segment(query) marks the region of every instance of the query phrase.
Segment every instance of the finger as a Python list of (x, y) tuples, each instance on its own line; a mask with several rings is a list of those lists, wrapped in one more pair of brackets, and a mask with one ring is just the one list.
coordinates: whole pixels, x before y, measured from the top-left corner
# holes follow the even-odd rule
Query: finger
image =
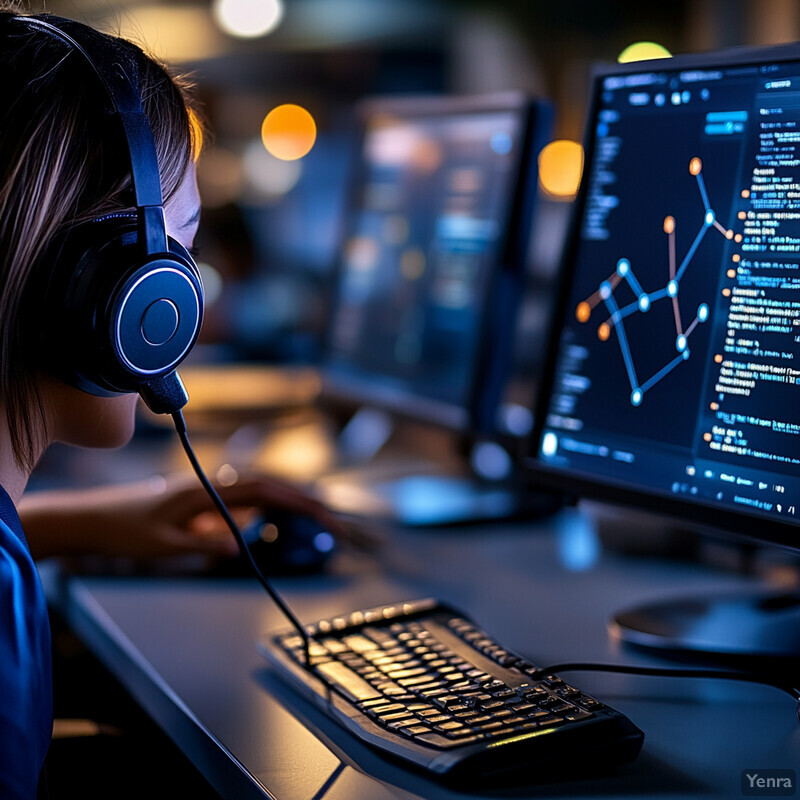
[(222, 499), (229, 506), (259, 507), (265, 510), (276, 508), (317, 518), (327, 524), (336, 525), (336, 520), (324, 504), (298, 488), (285, 484), (268, 481), (249, 480), (227, 487), (222, 487), (219, 492)]
[(175, 554), (201, 554), (230, 557), (238, 554), (239, 550), (236, 540), (228, 529), (202, 534), (174, 530), (163, 540), (165, 545)]

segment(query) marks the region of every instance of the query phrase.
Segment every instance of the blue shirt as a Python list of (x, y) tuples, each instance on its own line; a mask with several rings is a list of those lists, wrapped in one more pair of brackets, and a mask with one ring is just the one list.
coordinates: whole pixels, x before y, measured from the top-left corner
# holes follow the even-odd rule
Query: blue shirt
[(4, 800), (31, 800), (36, 797), (39, 778), (52, 734), (52, 669), (49, 621), (43, 589), (20, 524), (19, 516), (8, 494), (0, 486), (0, 797)]

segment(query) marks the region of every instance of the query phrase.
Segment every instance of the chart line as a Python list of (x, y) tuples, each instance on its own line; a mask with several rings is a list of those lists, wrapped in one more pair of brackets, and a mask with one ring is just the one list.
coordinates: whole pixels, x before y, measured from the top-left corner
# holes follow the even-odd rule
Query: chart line
[[(666, 285), (651, 292), (645, 291), (636, 276), (630, 260), (624, 257), (618, 260), (615, 271), (601, 283), (596, 291), (576, 307), (576, 318), (583, 323), (588, 322), (594, 309), (602, 302), (610, 315), (596, 330), (601, 341), (608, 341), (612, 331), (616, 331), (618, 343), (631, 388), (630, 401), (635, 407), (641, 404), (645, 393), (690, 357), (689, 338), (696, 328), (710, 317), (708, 303), (701, 303), (693, 320), (687, 329), (683, 331), (679, 295), (681, 282), (707, 232), (713, 228), (728, 240), (733, 239), (733, 231), (725, 228), (718, 220), (710, 203), (703, 176), (701, 158), (695, 157), (689, 161), (689, 171), (695, 178), (703, 205), (703, 221), (680, 265), (676, 269), (676, 219), (668, 214), (663, 221), (663, 230), (668, 236), (668, 280)], [(648, 312), (653, 304), (666, 298), (671, 300), (676, 331), (675, 348), (678, 354), (643, 384), (639, 385), (635, 364), (623, 321), (634, 314)], [(635, 300), (620, 307), (615, 296), (616, 289), (624, 281), (635, 296)]]

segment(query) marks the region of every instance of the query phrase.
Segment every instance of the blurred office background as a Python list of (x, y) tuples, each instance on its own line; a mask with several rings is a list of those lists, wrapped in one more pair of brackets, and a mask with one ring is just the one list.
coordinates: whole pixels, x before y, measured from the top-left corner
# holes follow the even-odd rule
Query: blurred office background
[[(581, 139), (589, 71), (594, 60), (614, 61), (632, 44), (649, 41), (674, 54), (742, 44), (778, 43), (800, 37), (800, 6), (793, 0), (685, 0), (668, 3), (632, 3), (625, 0), (565, 0), (555, 3), (532, 0), (87, 0), (48, 0), (47, 9), (132, 38), (194, 79), (209, 132), (198, 170), (205, 215), (198, 240), (209, 302), (202, 343), (193, 359), (214, 362), (235, 360), (274, 363), (315, 363), (323, 341), (327, 279), (337, 254), (340, 215), (354, 149), (354, 104), (369, 95), (421, 93), (471, 94), (516, 89), (551, 98), (557, 107), (554, 140), (576, 143)], [(554, 270), (561, 231), (581, 163), (578, 144), (564, 144), (549, 149), (542, 220), (531, 257), (539, 270)], [(262, 137), (262, 126), (269, 111), (288, 104), (309, 112), (276, 122), (289, 137), (289, 150)]]

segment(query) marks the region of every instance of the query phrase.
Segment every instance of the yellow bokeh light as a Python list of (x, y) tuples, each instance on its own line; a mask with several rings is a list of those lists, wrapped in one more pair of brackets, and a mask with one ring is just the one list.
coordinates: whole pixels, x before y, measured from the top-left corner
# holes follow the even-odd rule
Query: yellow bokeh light
[(619, 55), (617, 59), (619, 63), (626, 63), (672, 57), (670, 51), (663, 46), (657, 43), (648, 41), (640, 41), (627, 46)]
[(292, 104), (285, 104), (276, 107), (269, 112), (262, 123), (261, 136), (264, 146), (270, 154), (279, 159), (290, 161), (302, 158), (312, 149), (316, 139), (316, 124), (311, 114), (305, 109), (298, 105)]
[(539, 155), (539, 177), (542, 188), (553, 197), (564, 199), (570, 199), (574, 197), (580, 183), (583, 167), (583, 148), (579, 143), (569, 140), (555, 140), (544, 147)]

